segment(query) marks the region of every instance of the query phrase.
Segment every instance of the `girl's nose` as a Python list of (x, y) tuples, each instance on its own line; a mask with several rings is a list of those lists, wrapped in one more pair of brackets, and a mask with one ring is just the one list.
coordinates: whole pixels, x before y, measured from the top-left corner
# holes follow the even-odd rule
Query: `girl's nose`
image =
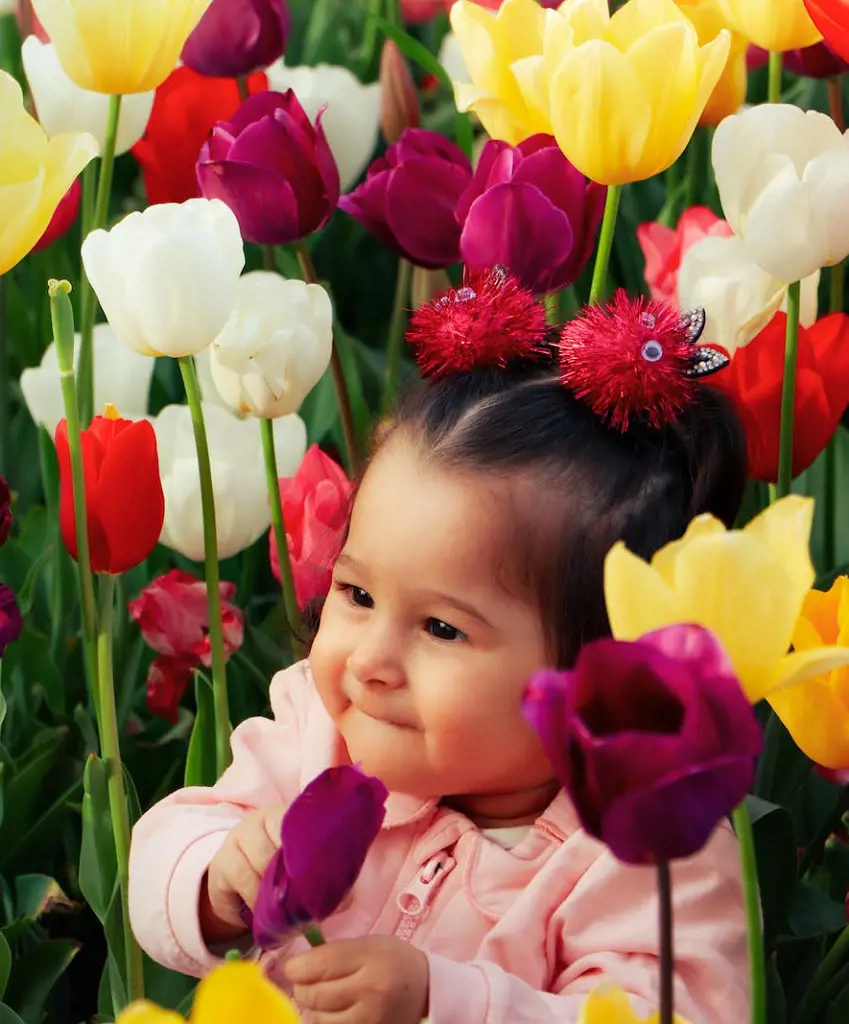
[(364, 686), (379, 686), (391, 688), (399, 688), (405, 686), (406, 678), (404, 668), (401, 638), (384, 624), (374, 620), (365, 630), (354, 647), (348, 659), (349, 670), (358, 683)]

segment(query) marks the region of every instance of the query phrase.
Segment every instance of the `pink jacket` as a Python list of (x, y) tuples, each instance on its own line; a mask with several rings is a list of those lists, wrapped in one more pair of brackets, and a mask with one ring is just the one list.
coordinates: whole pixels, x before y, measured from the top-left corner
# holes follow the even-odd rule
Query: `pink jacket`
[[(624, 866), (581, 829), (570, 802), (562, 791), (518, 846), (508, 851), (487, 840), (463, 814), (397, 793), (389, 795), (387, 818), (346, 907), (321, 925), (327, 940), (393, 933), (427, 952), (430, 969), (430, 1018), (433, 1024), (524, 1024), (578, 1021), (583, 996), (603, 980), (625, 989), (643, 1014), (657, 1005), (657, 907), (654, 870)], [(177, 971), (200, 976), (219, 962), (201, 939), (197, 910), (201, 881), (227, 833), (246, 812), (267, 804), (290, 801), (327, 766), (347, 762), (345, 749), (315, 690), (306, 662), (277, 674), (270, 687), (274, 719), (254, 718), (241, 723), (232, 736), (233, 763), (214, 787), (178, 790), (148, 811), (134, 828), (130, 862), (130, 916), (138, 940), (152, 958)], [(676, 1011), (694, 1024), (740, 1024), (749, 1018), (746, 940), (736, 844), (730, 829), (723, 824), (701, 854), (674, 865), (676, 986)], [(300, 936), (266, 958), (272, 977), (276, 958), (307, 947)]]

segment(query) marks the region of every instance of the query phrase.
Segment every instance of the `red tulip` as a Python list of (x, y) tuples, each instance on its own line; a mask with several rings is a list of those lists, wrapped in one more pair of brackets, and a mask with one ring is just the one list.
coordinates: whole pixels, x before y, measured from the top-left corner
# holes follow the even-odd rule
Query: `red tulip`
[[(141, 166), (149, 204), (178, 203), (201, 195), (195, 169), (199, 153), (216, 122), (231, 118), (243, 101), (235, 79), (206, 77), (184, 66), (175, 70), (157, 91), (150, 119), (143, 137), (130, 151)], [(262, 72), (247, 78), (249, 93), (254, 94), (267, 90), (267, 78)]]
[[(307, 452), (295, 476), (279, 481), (289, 552), (292, 565), (297, 601), (302, 610), (312, 599), (326, 596), (329, 589), (333, 565), (341, 547), (346, 530), (353, 487), (341, 467), (314, 445)], [(271, 568), (278, 581), (280, 577), (276, 548), (272, 533), (270, 537)]]
[(192, 675), (197, 663), (190, 660), (160, 656), (153, 661), (148, 672), (146, 688), (146, 694), (148, 710), (153, 714), (163, 718), (173, 725), (177, 724), (179, 717), (179, 705), (183, 695), (192, 679)]
[(804, 0), (806, 8), (811, 19), (822, 34), (825, 40), (843, 60), (849, 61), (849, 0)]
[[(849, 315), (834, 312), (808, 328), (800, 327), (794, 425), (793, 476), (797, 475), (810, 466), (832, 437), (849, 402)], [(785, 314), (779, 312), (749, 344), (737, 350), (730, 366), (710, 380), (735, 401), (746, 435), (750, 476), (761, 481), (775, 482), (777, 478), (781, 396), (784, 362)]]
[(76, 179), (60, 202), (42, 236), (33, 248), (33, 252), (45, 248), (67, 233), (74, 224), (78, 215), (81, 198), (81, 187), (79, 179)]
[[(164, 520), (164, 496), (160, 478), (155, 432), (150, 422), (97, 416), (82, 434), (82, 447), (91, 567), (95, 573), (122, 573), (142, 562), (152, 551), (158, 540)], [(63, 540), (72, 557), (77, 558), (74, 503), (67, 427), (64, 418), (58, 425), (55, 438), (60, 474), (60, 524)]]
[(719, 218), (706, 206), (694, 206), (683, 212), (675, 229), (656, 222), (644, 222), (637, 227), (637, 238), (645, 259), (644, 276), (652, 298), (677, 305), (677, 276), (683, 256), (694, 244), (709, 236), (729, 236), (734, 233), (727, 222)]

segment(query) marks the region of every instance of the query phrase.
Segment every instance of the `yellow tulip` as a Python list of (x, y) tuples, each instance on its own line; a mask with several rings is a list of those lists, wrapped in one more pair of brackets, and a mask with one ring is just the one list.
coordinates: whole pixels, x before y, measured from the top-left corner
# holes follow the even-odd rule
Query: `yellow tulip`
[(459, 0), (452, 8), (450, 14), (452, 28), (473, 84), (455, 83), (455, 100), (459, 110), (474, 112), (489, 135), (514, 145), (537, 132), (551, 133), (551, 128), (546, 118), (530, 110), (524, 100), (513, 71), (513, 66), (524, 59), (539, 56), (542, 51), (546, 11), (534, 0), (506, 0), (497, 12), (493, 12), (470, 0)]
[(719, 520), (707, 514), (694, 518), (682, 539), (669, 544), (656, 553), (649, 564), (618, 543), (607, 556), (604, 572), (605, 595), (613, 636), (630, 641), (659, 627), (679, 623), (695, 623), (712, 630), (724, 646), (752, 704), (776, 690), (849, 664), (849, 647), (814, 644), (787, 654), (806, 595), (815, 578), (808, 548), (814, 501), (798, 496), (789, 496), (773, 504), (741, 530), (727, 530)]
[(49, 140), (44, 131), (25, 109), (21, 89), (13, 77), (0, 70), (0, 274), (5, 273), (25, 256), (38, 241), (47, 227), (61, 200), (83, 168), (98, 154), (98, 145), (93, 136), (83, 133), (62, 133)]
[(53, 43), (65, 73), (81, 88), (108, 94), (130, 94), (150, 91), (158, 87), (175, 68), (186, 40), (210, 4), (211, 0), (33, 0), (33, 7)]
[(719, 0), (675, 0), (678, 5), (695, 26), (700, 44), (705, 44), (716, 38), (722, 29), (730, 29), (731, 45), (727, 63), (699, 119), (699, 125), (714, 126), (726, 117), (736, 112), (746, 100), (747, 88), (747, 68), (746, 57), (748, 41), (732, 28), (720, 10)]
[[(606, 986), (600, 986), (593, 990), (582, 1005), (579, 1024), (659, 1024), (659, 1013), (654, 1013), (648, 1018), (638, 1017), (632, 1008), (629, 998), (624, 991)], [(676, 1015), (674, 1018), (675, 1024), (687, 1024), (684, 1020)]]
[[(204, 978), (198, 986), (190, 1019), (193, 1024), (232, 1024), (243, 1021), (265, 1024), (299, 1024), (301, 1019), (289, 998), (267, 978), (261, 967), (253, 963), (238, 961), (221, 965)], [(165, 1010), (149, 1002), (141, 1001), (132, 1004), (119, 1014), (116, 1024), (184, 1024), (183, 1018), (175, 1012)]]
[[(849, 669), (843, 667), (816, 677), (802, 685), (792, 686), (770, 695), (769, 702), (802, 751), (815, 762), (831, 769), (849, 769)], [(849, 577), (842, 576), (835, 581), (828, 593), (811, 590), (806, 596), (792, 641), (796, 651), (805, 651), (827, 644), (849, 645)]]
[(720, 7), (728, 22), (750, 42), (767, 50), (783, 51), (809, 46), (821, 40), (822, 36), (808, 14), (803, 0), (719, 0)]

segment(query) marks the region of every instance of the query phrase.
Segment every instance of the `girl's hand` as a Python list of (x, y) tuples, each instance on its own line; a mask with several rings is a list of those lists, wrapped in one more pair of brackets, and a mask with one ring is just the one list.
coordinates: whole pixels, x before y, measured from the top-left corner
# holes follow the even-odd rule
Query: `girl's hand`
[(202, 885), (199, 906), (199, 917), (202, 935), (208, 945), (229, 941), (246, 934), (248, 930), (241, 915), (245, 906), (252, 910), (255, 904), (260, 881), (266, 867), (280, 844), (280, 826), (286, 806), (281, 803), (264, 807), (250, 813), (229, 832), (221, 848), (212, 860)]
[(429, 976), (428, 962), (424, 953), (408, 943), (391, 936), (371, 936), (364, 938), (331, 942), (293, 957), (284, 963), (283, 972), (293, 987), (293, 998), (304, 1008), (310, 1011), (310, 1020), (317, 1024), (418, 1024), (427, 1016)]

